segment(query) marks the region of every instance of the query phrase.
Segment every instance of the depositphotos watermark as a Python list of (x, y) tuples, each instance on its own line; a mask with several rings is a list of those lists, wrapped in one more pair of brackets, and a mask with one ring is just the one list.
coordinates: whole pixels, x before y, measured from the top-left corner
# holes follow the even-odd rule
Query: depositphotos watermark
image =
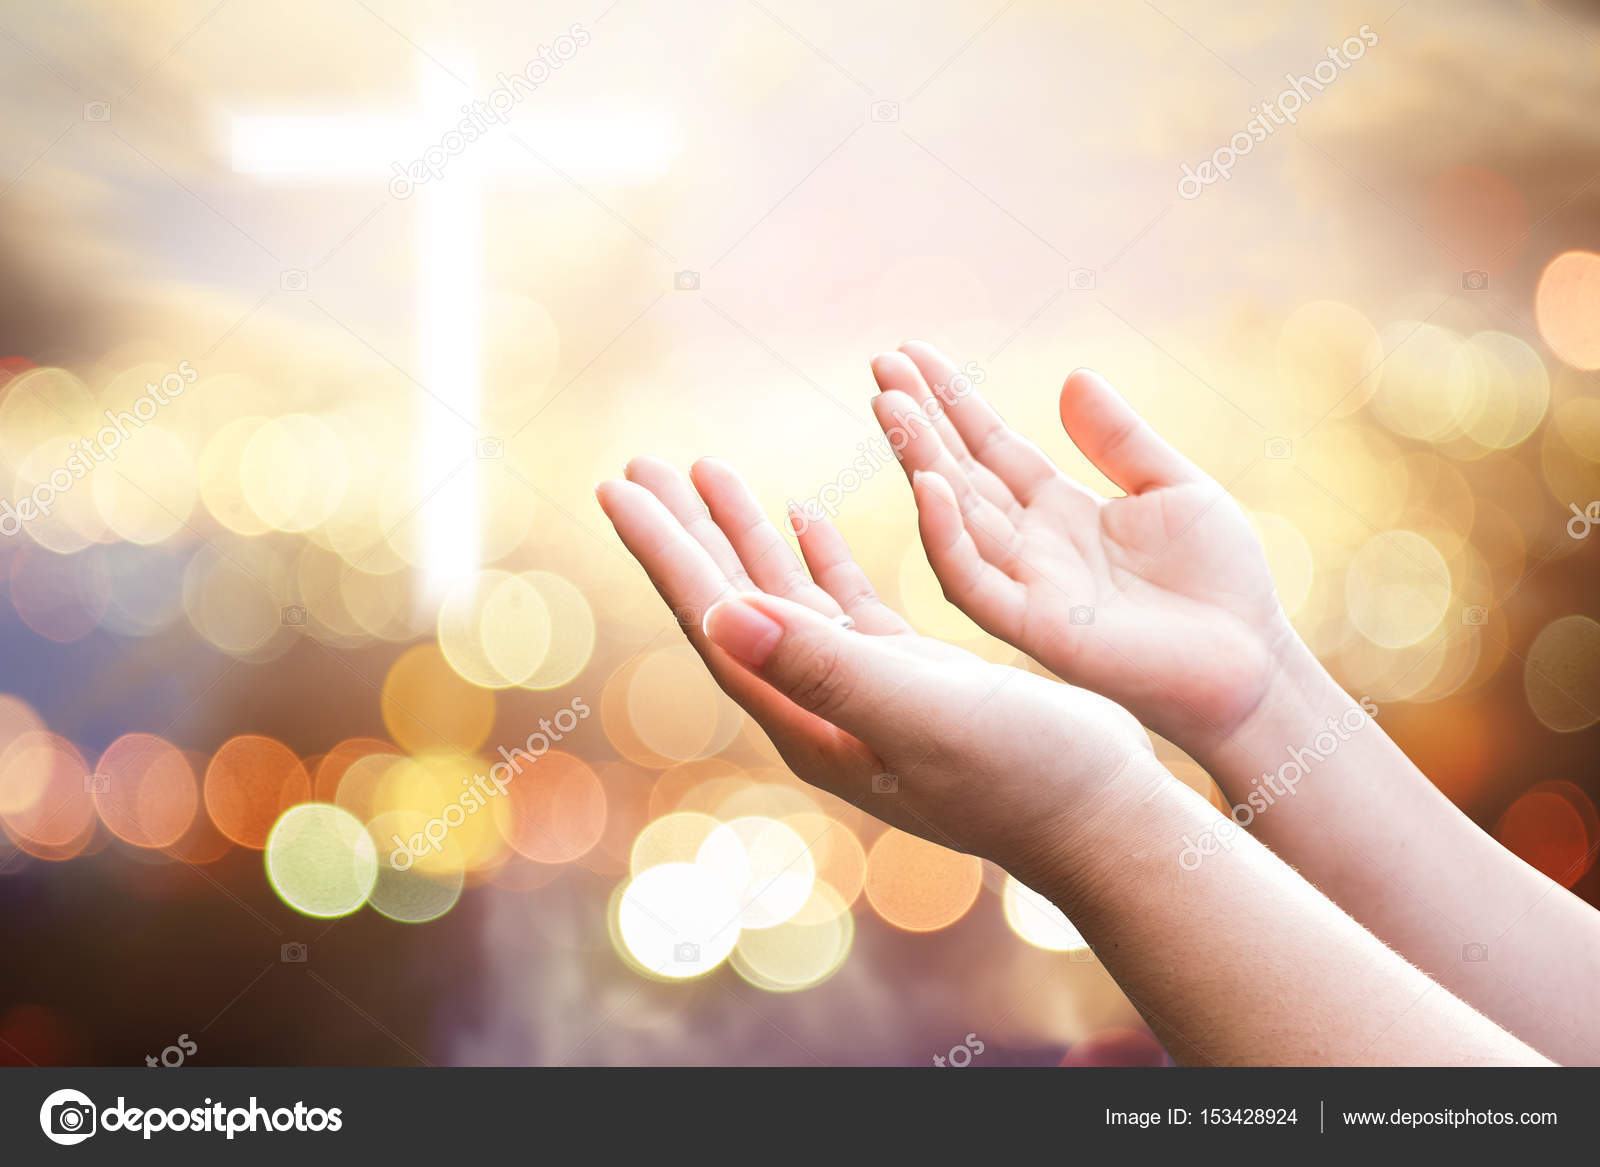
[(882, 435), (857, 444), (858, 456), (814, 496), (804, 502), (788, 500), (787, 507), (796, 535), (804, 533), (813, 521), (836, 517), (845, 497), (857, 491), (887, 465), (897, 462), (915, 435), (915, 427), (930, 428), (945, 412), (986, 380), (986, 372), (974, 361), (968, 361), (948, 384), (933, 387), (933, 395), (924, 403), (921, 411), (913, 413), (895, 412), (893, 424)]
[(1367, 697), (1362, 697), (1358, 707), (1350, 707), (1339, 718), (1329, 717), (1309, 746), (1287, 748), (1288, 759), (1274, 772), (1266, 771), (1250, 782), (1254, 788), (1243, 801), (1234, 805), (1230, 815), (1215, 827), (1202, 832), (1197, 840), (1186, 834), (1182, 838), (1183, 847), (1176, 858), (1183, 871), (1196, 871), (1206, 856), (1231, 849), (1240, 830), (1248, 827), (1279, 799), (1292, 796), (1314, 766), (1327, 760), (1356, 733), (1371, 723), (1378, 713), (1378, 706)]
[(159, 382), (147, 382), (143, 393), (136, 397), (127, 410), (104, 410), (107, 421), (92, 438), (84, 437), (68, 442), (69, 455), (14, 504), (9, 500), (0, 500), (0, 535), (9, 537), (21, 532), (23, 524), (49, 515), (58, 497), (87, 476), (100, 464), (115, 461), (117, 449), (137, 431), (153, 420), (161, 407), (167, 405), (198, 379), (198, 374), (188, 361), (181, 361), (175, 371), (166, 374)]
[(983, 1054), (987, 1045), (973, 1032), (966, 1035), (962, 1042), (952, 1046), (946, 1054), (936, 1054), (932, 1056), (932, 1063), (937, 1067), (945, 1068), (949, 1067), (964, 1068), (971, 1065), (975, 1056)]
[(492, 126), (504, 125), (518, 103), (531, 95), (582, 48), (591, 43), (591, 33), (580, 23), (573, 23), (566, 34), (558, 35), (550, 46), (540, 45), (534, 58), (528, 61), (519, 72), (508, 74), (501, 72), (496, 77), (497, 86), (482, 100), (475, 100), (460, 107), (463, 117), (441, 135), (439, 141), (425, 148), (420, 156), (408, 163), (391, 162), (394, 175), (389, 184), (390, 195), (400, 201), (409, 198), (418, 186), (441, 178), (448, 163), (489, 132)]
[(522, 774), (524, 764), (533, 764), (591, 714), (591, 709), (581, 697), (573, 700), (551, 718), (540, 718), (538, 729), (528, 735), (522, 747), (508, 751), (504, 746), (497, 748), (502, 760), (493, 764), (486, 775), (479, 774), (460, 780), (467, 788), (437, 816), (427, 821), (421, 830), (404, 839), (397, 833), (390, 838), (394, 848), (389, 861), (396, 871), (405, 872), (426, 852), (440, 853), (450, 832), (486, 806), (489, 798), (504, 795), (514, 779)]
[(1593, 527), (1600, 524), (1600, 501), (1591, 501), (1586, 508), (1580, 509), (1576, 503), (1570, 503), (1569, 508), (1573, 517), (1566, 522), (1566, 530), (1569, 536), (1575, 540), (1581, 540), (1587, 537)]
[(181, 1033), (177, 1042), (163, 1048), (161, 1055), (146, 1055), (144, 1060), (146, 1067), (179, 1068), (184, 1064), (187, 1058), (195, 1055), (198, 1050), (197, 1044), (188, 1033)]
[(99, 1110), (90, 1098), (78, 1090), (64, 1089), (50, 1093), (40, 1108), (40, 1126), (46, 1137), (59, 1145), (75, 1145), (99, 1133), (140, 1133), (146, 1141), (159, 1132), (221, 1133), (230, 1141), (241, 1133), (307, 1132), (339, 1132), (342, 1128), (341, 1108), (307, 1107), (303, 1101), (269, 1110), (252, 1095), (247, 1106), (228, 1107), (225, 1103), (207, 1098), (201, 1107), (130, 1107), (119, 1094), (116, 1105)]
[(1233, 168), (1239, 158), (1251, 152), (1257, 143), (1264, 142), (1280, 125), (1295, 125), (1298, 113), (1311, 101), (1313, 95), (1322, 91), (1379, 41), (1378, 34), (1365, 24), (1339, 46), (1326, 48), (1327, 59), (1318, 62), (1308, 75), (1284, 74), (1287, 85), (1275, 98), (1251, 107), (1252, 118), (1207, 160), (1193, 169), (1186, 162), (1182, 166), (1183, 174), (1177, 184), (1178, 195), (1186, 200), (1198, 199), (1206, 187), (1220, 180), (1230, 179)]

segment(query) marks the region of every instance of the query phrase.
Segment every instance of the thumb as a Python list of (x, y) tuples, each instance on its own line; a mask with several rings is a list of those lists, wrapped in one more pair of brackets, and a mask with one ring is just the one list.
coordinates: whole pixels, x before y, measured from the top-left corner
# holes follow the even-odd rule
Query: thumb
[(716, 603), (706, 614), (703, 625), (709, 640), (801, 707), (878, 748), (910, 731), (915, 718), (912, 693), (923, 673), (921, 662), (900, 652), (883, 637), (864, 635), (801, 605), (765, 594), (745, 594)]
[(1076, 369), (1066, 380), (1059, 399), (1060, 418), (1072, 441), (1091, 463), (1127, 494), (1139, 494), (1147, 489), (1206, 479), (1205, 474), (1161, 437), (1105, 379), (1088, 369)]

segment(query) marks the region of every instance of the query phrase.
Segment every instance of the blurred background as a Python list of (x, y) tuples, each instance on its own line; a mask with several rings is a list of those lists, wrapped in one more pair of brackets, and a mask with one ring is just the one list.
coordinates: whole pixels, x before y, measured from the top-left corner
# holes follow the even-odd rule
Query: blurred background
[[(1109, 490), (1059, 431), (1055, 392), (1070, 369), (1091, 364), (1239, 498), (1259, 525), (1286, 609), (1322, 658), (1452, 800), (1512, 850), (1591, 902), (1600, 901), (1596, 553), (1600, 482), (1600, 5), (1571, 2), (1321, 4), (756, 2), (151, 2), (0, 6), (0, 928), (0, 1064), (1163, 1064), (1167, 1057), (1065, 918), (998, 870), (885, 828), (789, 776), (760, 732), (715, 690), (590, 494), (636, 453), (733, 461), (772, 509), (816, 499), (834, 514), (885, 597), (925, 630), (1002, 661), (1018, 659), (945, 605), (920, 552), (909, 494), (871, 419), (869, 356), (916, 336), (943, 346), (1016, 426), (1082, 478)], [(1221, 801), (1198, 766), (1159, 742), (1175, 774)]]

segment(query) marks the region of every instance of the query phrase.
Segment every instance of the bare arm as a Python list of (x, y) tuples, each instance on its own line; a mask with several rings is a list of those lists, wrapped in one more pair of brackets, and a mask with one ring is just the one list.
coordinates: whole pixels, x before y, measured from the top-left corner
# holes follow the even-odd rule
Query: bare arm
[(1201, 759), (1231, 801), (1242, 804), (1268, 775), (1275, 783), (1293, 748), (1307, 767), (1291, 792), (1254, 817), (1251, 830), (1371, 929), (1446, 987), (1554, 1059), (1566, 1064), (1600, 1063), (1600, 1020), (1594, 1013), (1594, 986), (1600, 983), (1600, 913), (1499, 844), (1449, 801), (1372, 719), (1352, 732), (1339, 719), (1357, 705), (1297, 641), (1297, 650), (1263, 702), (1230, 737)]
[(1600, 970), (1600, 914), (1503, 848), (1456, 809), (1371, 720), (1309, 768), (1290, 794), (1272, 790), (1290, 749), (1310, 751), (1357, 702), (1334, 683), (1295, 634), (1279, 604), (1259, 544), (1237, 505), (1218, 484), (1160, 437), (1101, 377), (1082, 370), (1068, 377), (1059, 401), (1062, 423), (1081, 452), (1126, 494), (1106, 499), (1072, 479), (1001, 419), (952, 363), (925, 344), (874, 359), (879, 423), (903, 444), (902, 459), (914, 482), (924, 546), (948, 596), (987, 630), (1029, 653), (1060, 676), (1116, 700), (1207, 767), (1230, 803), (1256, 812), (1250, 827), (1337, 903), (1426, 972), (1549, 1055), (1568, 1063), (1600, 1061), (1600, 1015), (1588, 1007)]
[[(1231, 1063), (1526, 1063), (1539, 1056), (1398, 958), (1253, 840), (1189, 873), (1175, 861), (1181, 835), (1215, 829), (1224, 819), (1157, 764), (1145, 733), (1125, 711), (1102, 698), (919, 636), (878, 599), (832, 526), (814, 522), (800, 536), (809, 576), (794, 559), (737, 477), (717, 463), (697, 465), (693, 488), (664, 463), (642, 460), (629, 465), (630, 481), (601, 484), (601, 504), (670, 607), (705, 614), (686, 630), (719, 683), (758, 720), (798, 775), (860, 806), (872, 797), (872, 810), (902, 828), (992, 859), (1058, 902), (1078, 923), (1111, 973), (1180, 1058)], [(870, 796), (872, 774), (888, 770), (900, 778), (894, 799)]]
[(1186, 871), (1174, 859), (1184, 839), (1214, 831), (1223, 820), (1205, 799), (1163, 775), (1136, 797), (1108, 801), (1064, 850), (1056, 872), (1032, 877), (1065, 910), (1174, 1056), (1187, 1064), (1374, 1065), (1546, 1064), (1544, 1059), (1383, 945), (1261, 844), (1242, 833), (1236, 844)]

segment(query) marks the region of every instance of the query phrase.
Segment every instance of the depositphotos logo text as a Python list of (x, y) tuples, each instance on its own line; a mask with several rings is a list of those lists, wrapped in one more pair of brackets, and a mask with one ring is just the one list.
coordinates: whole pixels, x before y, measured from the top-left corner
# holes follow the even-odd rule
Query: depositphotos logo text
[(242, 1133), (303, 1132), (336, 1132), (342, 1129), (341, 1108), (310, 1108), (298, 1100), (292, 1107), (266, 1108), (252, 1095), (247, 1106), (227, 1107), (224, 1103), (207, 1098), (203, 1106), (190, 1108), (130, 1107), (120, 1095), (115, 1106), (97, 1110), (92, 1100), (79, 1091), (64, 1088), (49, 1095), (40, 1108), (40, 1125), (47, 1138), (60, 1145), (75, 1145), (98, 1133), (113, 1132), (141, 1133), (146, 1141), (159, 1132), (221, 1133), (229, 1140)]

